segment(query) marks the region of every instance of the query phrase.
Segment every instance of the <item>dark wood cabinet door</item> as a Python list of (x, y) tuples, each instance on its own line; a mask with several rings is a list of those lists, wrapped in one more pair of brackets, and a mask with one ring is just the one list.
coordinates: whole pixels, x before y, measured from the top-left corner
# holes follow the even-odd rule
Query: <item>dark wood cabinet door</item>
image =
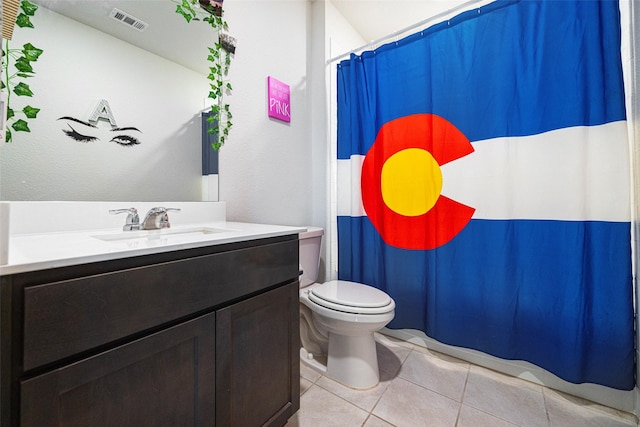
[(216, 365), (216, 422), (218, 426), (233, 427), (282, 426), (299, 408), (299, 284), (295, 282), (232, 305), (218, 311), (216, 321), (216, 341), (218, 351)]
[(149, 426), (214, 426), (215, 419), (215, 313), (211, 313), (50, 372), (21, 382), (21, 426), (84, 426), (98, 427)]

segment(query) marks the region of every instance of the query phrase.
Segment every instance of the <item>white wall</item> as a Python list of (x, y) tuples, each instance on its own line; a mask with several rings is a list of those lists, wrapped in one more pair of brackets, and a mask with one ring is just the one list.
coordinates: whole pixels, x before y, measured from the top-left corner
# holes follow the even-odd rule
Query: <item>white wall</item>
[[(233, 114), (233, 128), (228, 141), (220, 153), (220, 198), (227, 202), (227, 219), (237, 221), (298, 225), (310, 224), (313, 216), (312, 196), (313, 186), (312, 181), (313, 159), (308, 107), (309, 99), (307, 73), (308, 37), (308, 3), (304, 0), (231, 0), (225, 3), (225, 16), (230, 28), (230, 34), (238, 39), (236, 52), (229, 74), (233, 87), (233, 94), (229, 99)], [(287, 124), (267, 117), (266, 82), (267, 76), (271, 76), (291, 86), (291, 121)]]
[[(38, 117), (30, 123), (31, 133), (14, 132), (14, 142), (0, 144), (0, 200), (162, 200), (193, 201), (201, 199), (201, 130), (199, 116), (208, 88), (206, 77), (44, 8), (40, 6), (33, 20), (36, 29), (16, 28), (9, 48), (19, 48), (28, 41), (45, 51), (34, 65), (36, 76), (27, 80), (35, 95), (31, 98), (12, 96), (13, 109), (21, 109), (26, 102), (41, 109)], [(100, 99), (107, 99), (119, 127), (134, 126), (141, 130), (140, 145), (124, 147), (109, 141), (109, 123), (100, 121), (98, 131), (106, 140), (84, 143), (74, 141), (64, 134), (61, 129), (68, 129), (66, 121), (58, 121), (60, 117), (71, 116), (85, 121)], [(78, 131), (83, 125), (74, 125)]]
[[(634, 274), (634, 293), (636, 304), (636, 343), (640, 342), (640, 329), (638, 325), (638, 299), (640, 295), (638, 287), (637, 272), (640, 265), (640, 252), (638, 246), (640, 239), (640, 150), (637, 143), (640, 139), (640, 42), (640, 8), (637, 2), (621, 2), (621, 15), (623, 27), (628, 25), (629, 31), (623, 31), (623, 65), (625, 73), (626, 103), (628, 113), (627, 118), (630, 130), (630, 147), (633, 177), (634, 194), (632, 195), (633, 207), (632, 211), (634, 220), (633, 224)], [(636, 344), (636, 362), (635, 414), (640, 415), (640, 391), (637, 386), (640, 378), (640, 348)]]
[(330, 162), (327, 168), (330, 179), (327, 186), (325, 195), (327, 206), (329, 211), (326, 229), (325, 271), (328, 278), (337, 279), (338, 266), (337, 259), (338, 255), (337, 240), (337, 218), (335, 214), (337, 210), (337, 193), (335, 179), (337, 175), (336, 165), (337, 151), (337, 66), (340, 61), (330, 61), (336, 57), (366, 44), (364, 38), (355, 30), (338, 10), (330, 2), (324, 2), (325, 31), (323, 38), (325, 45), (323, 66), (325, 71), (326, 101), (323, 105), (327, 119), (325, 139), (327, 144), (330, 148), (329, 153)]

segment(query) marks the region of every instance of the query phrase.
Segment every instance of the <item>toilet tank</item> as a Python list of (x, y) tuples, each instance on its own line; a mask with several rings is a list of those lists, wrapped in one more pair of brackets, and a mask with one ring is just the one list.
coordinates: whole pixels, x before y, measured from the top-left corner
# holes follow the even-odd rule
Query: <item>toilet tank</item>
[(303, 273), (300, 277), (300, 288), (311, 285), (317, 280), (320, 260), (320, 251), (324, 229), (317, 227), (307, 227), (307, 231), (299, 233), (299, 247), (300, 267)]

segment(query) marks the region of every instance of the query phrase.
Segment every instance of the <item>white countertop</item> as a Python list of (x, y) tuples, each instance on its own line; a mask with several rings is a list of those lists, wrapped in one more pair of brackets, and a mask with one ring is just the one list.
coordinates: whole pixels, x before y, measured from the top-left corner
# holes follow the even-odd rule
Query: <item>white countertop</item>
[[(131, 231), (124, 232), (119, 229), (105, 229), (86, 231), (29, 234), (11, 236), (9, 243), (9, 259), (7, 264), (0, 267), (0, 276), (31, 271), (159, 253), (215, 245), (293, 234), (307, 230), (303, 227), (295, 227), (222, 221), (171, 227), (167, 230)], [(131, 238), (123, 237), (131, 234)]]
[[(0, 202), (0, 250), (7, 261), (0, 265), (0, 276), (47, 269), (180, 250), (294, 234), (305, 231), (306, 227), (230, 222), (226, 221), (226, 206), (223, 202), (6, 202)], [(127, 208), (135, 205), (139, 212), (141, 221), (146, 211), (155, 206), (162, 206), (180, 208), (181, 212), (170, 212), (171, 228), (156, 230), (122, 231), (125, 215), (109, 215), (109, 209)]]

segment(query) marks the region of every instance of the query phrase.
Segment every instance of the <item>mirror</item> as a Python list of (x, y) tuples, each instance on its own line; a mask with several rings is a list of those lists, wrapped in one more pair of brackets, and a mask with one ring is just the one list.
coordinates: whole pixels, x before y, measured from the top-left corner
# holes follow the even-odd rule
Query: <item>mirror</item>
[[(201, 113), (209, 110), (207, 48), (217, 37), (208, 23), (188, 22), (175, 12), (176, 4), (169, 0), (104, 1), (90, 0), (31, 0), (40, 7), (31, 19), (35, 28), (15, 28), (12, 40), (8, 41), (8, 52), (30, 43), (44, 51), (33, 65), (34, 76), (25, 80), (33, 93), (32, 97), (10, 95), (10, 108), (19, 112), (26, 106), (40, 109), (35, 119), (28, 120), (29, 132), (12, 131), (13, 141), (0, 145), (0, 200), (141, 201), (171, 200), (176, 201), (217, 200), (217, 176), (202, 177), (203, 159)], [(9, 76), (15, 71), (10, 61)], [(3, 49), (7, 50), (7, 41), (3, 40)]]

